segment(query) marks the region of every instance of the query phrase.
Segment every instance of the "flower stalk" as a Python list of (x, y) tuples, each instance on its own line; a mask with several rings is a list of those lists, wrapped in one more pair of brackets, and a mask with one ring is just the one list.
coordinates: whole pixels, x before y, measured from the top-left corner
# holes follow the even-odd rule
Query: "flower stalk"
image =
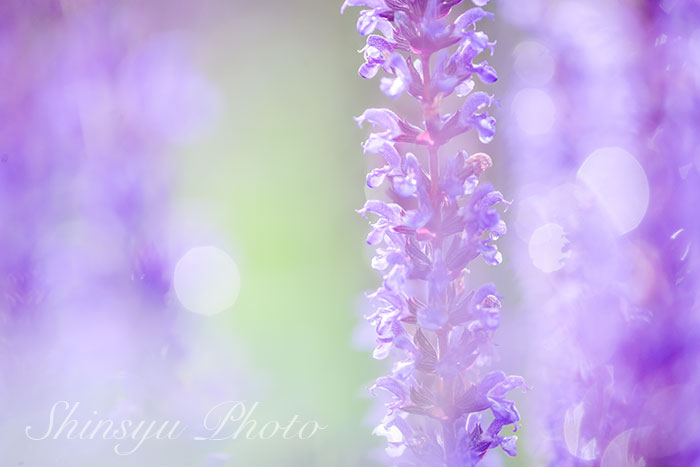
[[(473, 92), (475, 75), (486, 85), (497, 80), (494, 68), (476, 57), (495, 46), (484, 32), (476, 30), (477, 21), (494, 16), (481, 8), (487, 1), (474, 1), (478, 5), (448, 22), (448, 15), (462, 0), (347, 0), (343, 6), (366, 6), (358, 22), (358, 32), (368, 37), (359, 74), (366, 79), (385, 71), (380, 87), (387, 96), (395, 99), (406, 92), (420, 103), (422, 124), (414, 124), (387, 109), (369, 109), (355, 119), (360, 126), (368, 122), (374, 130), (363, 145), (364, 153), (382, 155), (387, 165), (370, 171), (366, 184), (372, 188), (386, 187), (388, 201), (370, 200), (357, 212), (376, 218), (366, 242), (378, 248), (371, 265), (383, 274), (383, 283), (370, 297), (374, 310), (366, 317), (377, 331), (376, 359), (396, 358), (390, 375), (380, 377), (371, 390), (382, 389), (390, 395), (386, 416), (374, 432), (386, 436), (392, 465), (435, 466), (475, 466), (490, 448), (501, 446), (508, 455), (516, 455), (516, 436), (500, 436), (502, 427), (515, 424), (520, 418), (514, 403), (505, 399), (507, 391), (526, 387), (522, 378), (488, 370), (493, 354), (493, 336), (500, 323), (500, 297), (491, 283), (472, 288), (468, 264), (479, 257), (494, 266), (502, 261), (495, 242), (507, 229), (496, 208), (510, 204), (488, 183), (479, 184), (479, 178), (492, 164), (490, 156), (480, 153), (470, 155), (464, 150), (442, 161), (439, 152), (450, 140), (474, 129), (483, 144), (493, 140), (496, 120), (485, 111), (495, 100), (484, 92)], [(441, 111), (441, 105), (452, 93), (464, 98), (460, 109), (448, 114)], [(405, 150), (412, 147), (418, 155)]]

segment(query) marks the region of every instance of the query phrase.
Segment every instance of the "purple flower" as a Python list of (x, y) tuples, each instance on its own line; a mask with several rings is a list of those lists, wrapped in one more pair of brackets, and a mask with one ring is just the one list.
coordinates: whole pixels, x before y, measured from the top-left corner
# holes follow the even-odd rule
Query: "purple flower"
[[(468, 264), (480, 256), (489, 264), (498, 265), (502, 258), (494, 242), (507, 231), (498, 211), (510, 204), (488, 183), (479, 185), (479, 178), (492, 163), (488, 154), (460, 152), (442, 161), (439, 152), (447, 141), (474, 128), (483, 143), (491, 141), (495, 132), (495, 120), (485, 111), (495, 100), (485, 92), (472, 92), (474, 74), (486, 85), (496, 80), (495, 71), (479, 55), (495, 46), (483, 32), (474, 30), (478, 20), (494, 17), (478, 7), (468, 10), (451, 23), (445, 18), (461, 0), (385, 1), (346, 1), (343, 6), (368, 6), (361, 14), (357, 29), (363, 36), (378, 30), (384, 36), (370, 35), (363, 51), (365, 60), (359, 75), (368, 79), (383, 71), (380, 89), (391, 99), (407, 93), (420, 102), (422, 122), (415, 124), (387, 109), (369, 109), (355, 119), (359, 125), (370, 123), (373, 131), (363, 145), (364, 153), (382, 155), (386, 165), (373, 169), (366, 178), (370, 188), (386, 188), (389, 200), (369, 200), (358, 212), (374, 221), (366, 243), (378, 247), (371, 266), (383, 274), (383, 284), (370, 296), (374, 310), (366, 316), (378, 335), (374, 358), (395, 358), (391, 374), (380, 377), (372, 388), (390, 394), (386, 416), (374, 432), (387, 437), (391, 464), (407, 466), (460, 466), (477, 464), (490, 448), (501, 446), (508, 455), (516, 455), (515, 436), (500, 436), (501, 428), (518, 423), (520, 415), (505, 393), (517, 388), (527, 389), (521, 377), (486, 371), (491, 351), (493, 334), (500, 324), (501, 299), (492, 283), (471, 290)], [(452, 114), (442, 114), (439, 107), (443, 99), (454, 93), (466, 98), (461, 108)], [(491, 421), (484, 426), (480, 414), (489, 410)], [(406, 152), (406, 144), (414, 145), (416, 152)]]
[[(536, 350), (544, 366), (538, 386), (542, 399), (535, 409), (545, 417), (544, 432), (537, 437), (549, 441), (550, 465), (650, 466), (700, 465), (700, 410), (696, 401), (700, 380), (697, 363), (700, 359), (700, 278), (697, 248), (700, 231), (696, 205), (700, 195), (700, 165), (695, 152), (700, 145), (697, 128), (700, 121), (697, 30), (700, 8), (695, 2), (643, 2), (639, 4), (576, 0), (541, 12), (530, 39), (516, 47), (516, 83), (524, 89), (514, 91), (512, 141), (519, 158), (513, 165), (515, 177), (527, 184), (531, 197), (524, 199), (517, 234), (530, 242), (520, 263), (526, 302), (541, 333)], [(524, 2), (508, 1), (516, 9)]]
[[(156, 384), (171, 384), (162, 373), (181, 358), (183, 338), (170, 292), (175, 236), (165, 225), (170, 216), (169, 145), (209, 119), (204, 108), (212, 95), (189, 63), (181, 40), (155, 29), (146, 40), (135, 41), (144, 26), (158, 24), (146, 9), (126, 5), (47, 1), (28, 4), (5, 2), (0, 6), (0, 59), (6, 71), (0, 120), (4, 129), (0, 134), (0, 290), (0, 364), (5, 375), (3, 401), (25, 407), (41, 406), (43, 397), (54, 398), (56, 393), (102, 394), (102, 383), (118, 381), (131, 401), (142, 397), (137, 382), (154, 389)], [(27, 400), (25, 383), (44, 389)], [(151, 362), (140, 378), (124, 379), (122, 375), (139, 373)], [(133, 16), (139, 17), (139, 27), (134, 27)]]

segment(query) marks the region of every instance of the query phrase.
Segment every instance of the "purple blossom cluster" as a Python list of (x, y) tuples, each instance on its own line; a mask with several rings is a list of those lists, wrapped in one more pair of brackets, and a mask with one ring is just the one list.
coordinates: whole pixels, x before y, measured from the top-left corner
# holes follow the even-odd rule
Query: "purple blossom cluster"
[[(3, 370), (0, 386), (2, 411), (41, 410), (55, 402), (56, 394), (71, 394), (86, 403), (100, 395), (105, 381), (123, 385), (134, 403), (150, 396), (142, 387), (156, 388), (170, 383), (169, 372), (182, 355), (183, 339), (171, 293), (171, 276), (179, 239), (170, 230), (172, 177), (168, 130), (180, 123), (177, 137), (186, 132), (182, 117), (164, 118), (190, 112), (182, 101), (200, 102), (202, 97), (187, 86), (198, 77), (177, 39), (159, 30), (148, 36), (143, 31), (154, 30), (163, 14), (153, 5), (153, 11), (128, 5), (51, 1), (30, 3), (10, 1), (0, 4), (0, 60), (4, 85), (0, 115), (0, 245), (0, 360)], [(2, 428), (17, 421), (7, 415)]]
[[(522, 187), (514, 232), (530, 245), (519, 249), (519, 270), (528, 309), (539, 332), (533, 352), (542, 364), (536, 383), (539, 395), (535, 408), (545, 422), (538, 438), (544, 441), (539, 453), (551, 466), (692, 466), (700, 464), (700, 407), (698, 403), (700, 347), (700, 305), (697, 245), (700, 229), (694, 206), (700, 195), (700, 161), (697, 157), (698, 139), (698, 25), (700, 9), (696, 2), (636, 2), (575, 1), (539, 8), (540, 15), (532, 24), (529, 40), (516, 46), (516, 77), (512, 111), (515, 117), (509, 129), (513, 148), (521, 157), (514, 163), (514, 175)], [(529, 119), (519, 118), (521, 102), (529, 104), (521, 109)], [(512, 0), (514, 10), (522, 3)]]
[[(0, 221), (13, 229), (2, 229), (2, 244), (0, 314), (10, 336), (26, 338), (41, 327), (76, 313), (84, 323), (87, 315), (107, 321), (94, 308), (98, 302), (104, 314), (126, 314), (128, 310), (149, 307), (164, 308), (169, 282), (170, 259), (164, 247), (162, 226), (169, 200), (167, 167), (161, 141), (151, 138), (143, 128), (144, 120), (129, 114), (127, 107), (134, 99), (149, 70), (138, 70), (140, 82), (128, 81), (130, 41), (135, 32), (113, 19), (130, 13), (129, 9), (64, 5), (59, 2), (43, 2), (26, 9), (11, 1), (1, 9), (4, 33), (0, 41), (0, 58), (9, 70), (5, 105), (1, 117), (8, 130), (0, 134)], [(109, 36), (102, 36), (103, 30), (111, 27)], [(35, 37), (39, 27), (46, 36)]]
[[(493, 336), (500, 323), (501, 299), (493, 283), (473, 287), (467, 265), (479, 257), (492, 266), (502, 262), (495, 242), (507, 229), (497, 210), (510, 204), (490, 183), (479, 184), (479, 177), (493, 164), (490, 157), (484, 153), (469, 154), (463, 150), (441, 160), (440, 150), (448, 141), (473, 129), (483, 144), (493, 140), (496, 120), (485, 111), (495, 100), (485, 92), (473, 92), (475, 75), (486, 85), (497, 80), (495, 70), (478, 56), (494, 47), (485, 33), (476, 29), (477, 22), (493, 15), (480, 8), (488, 2), (481, 1), (452, 20), (451, 12), (462, 0), (347, 0), (342, 7), (364, 6), (357, 25), (359, 34), (368, 37), (359, 74), (368, 79), (383, 71), (380, 88), (391, 99), (406, 93), (419, 102), (423, 121), (417, 125), (387, 109), (371, 108), (355, 119), (360, 126), (368, 122), (374, 130), (363, 144), (365, 154), (381, 156), (386, 164), (369, 172), (366, 182), (370, 188), (386, 187), (387, 201), (369, 200), (358, 213), (376, 218), (366, 242), (377, 247), (371, 266), (383, 274), (383, 283), (370, 297), (374, 309), (367, 317), (378, 335), (374, 358), (397, 357), (390, 374), (379, 378), (371, 390), (383, 389), (390, 394), (386, 415), (375, 432), (388, 437), (388, 453), (394, 465), (413, 466), (475, 466), (490, 448), (501, 446), (509, 455), (516, 455), (516, 436), (500, 436), (501, 428), (512, 424), (516, 430), (520, 414), (505, 394), (516, 388), (526, 388), (522, 377), (487, 371), (493, 352)], [(464, 99), (460, 108), (449, 114), (440, 110), (441, 103), (453, 94)], [(412, 146), (418, 155), (406, 150)]]

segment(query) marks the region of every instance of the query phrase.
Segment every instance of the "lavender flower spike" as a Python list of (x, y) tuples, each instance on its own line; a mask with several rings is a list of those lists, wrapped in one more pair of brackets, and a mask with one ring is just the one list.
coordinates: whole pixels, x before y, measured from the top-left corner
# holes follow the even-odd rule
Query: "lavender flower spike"
[[(478, 178), (491, 164), (490, 156), (480, 153), (469, 156), (464, 150), (441, 162), (439, 150), (451, 139), (474, 128), (484, 144), (494, 137), (495, 120), (486, 113), (494, 98), (483, 92), (472, 93), (474, 74), (486, 85), (497, 80), (494, 68), (476, 58), (495, 44), (474, 27), (479, 20), (493, 16), (478, 7), (469, 9), (450, 23), (445, 18), (461, 0), (347, 0), (343, 6), (366, 6), (357, 25), (361, 35), (368, 35), (360, 75), (368, 79), (383, 71), (387, 76), (381, 79), (381, 90), (392, 99), (406, 92), (420, 102), (423, 124), (415, 126), (388, 109), (369, 109), (356, 119), (359, 124), (370, 123), (374, 130), (363, 146), (365, 153), (382, 155), (387, 164), (370, 172), (366, 183), (371, 187), (387, 186), (391, 202), (369, 200), (358, 213), (376, 218), (366, 242), (378, 248), (371, 265), (383, 274), (383, 284), (370, 296), (374, 307), (368, 318), (378, 334), (375, 358), (397, 355), (391, 374), (379, 378), (371, 390), (382, 389), (390, 393), (386, 416), (375, 432), (387, 436), (393, 465), (410, 466), (475, 466), (490, 448), (501, 446), (508, 455), (516, 455), (516, 436), (500, 436), (501, 429), (520, 420), (514, 404), (506, 399), (506, 393), (516, 388), (527, 389), (521, 377), (486, 371), (492, 352), (492, 337), (500, 322), (501, 299), (492, 283), (471, 289), (467, 265), (480, 256), (491, 266), (502, 261), (494, 241), (507, 232), (496, 208), (508, 202), (489, 184), (478, 185)], [(453, 93), (465, 98), (462, 107), (452, 114), (442, 114), (439, 104)], [(407, 144), (415, 146), (420, 157), (424, 153), (428, 162), (424, 166), (416, 155), (403, 150)], [(490, 423), (482, 425), (482, 413), (490, 409)], [(482, 7), (487, 1), (473, 0)], [(383, 36), (371, 35), (376, 29)]]

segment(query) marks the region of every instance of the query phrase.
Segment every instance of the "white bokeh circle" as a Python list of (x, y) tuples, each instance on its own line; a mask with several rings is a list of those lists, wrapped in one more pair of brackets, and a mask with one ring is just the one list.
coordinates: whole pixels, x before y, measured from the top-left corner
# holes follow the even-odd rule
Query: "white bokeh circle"
[(225, 251), (212, 246), (205, 246), (192, 248), (180, 258), (175, 267), (174, 274), (174, 289), (179, 300), (185, 308), (192, 312), (208, 316), (216, 314), (228, 309), (236, 302), (240, 289), (240, 275), (237, 265)]
[(617, 233), (622, 235), (633, 230), (640, 224), (648, 208), (650, 196), (650, 190), (645, 171), (637, 160), (627, 151), (619, 147), (603, 147), (592, 152), (579, 168), (577, 178), (582, 181), (595, 197), (609, 217), (610, 222)]
[(569, 256), (564, 250), (568, 243), (564, 230), (559, 224), (553, 223), (548, 223), (537, 228), (533, 232), (528, 243), (528, 252), (534, 266), (546, 273), (554, 272), (560, 269), (564, 266), (564, 259)]

